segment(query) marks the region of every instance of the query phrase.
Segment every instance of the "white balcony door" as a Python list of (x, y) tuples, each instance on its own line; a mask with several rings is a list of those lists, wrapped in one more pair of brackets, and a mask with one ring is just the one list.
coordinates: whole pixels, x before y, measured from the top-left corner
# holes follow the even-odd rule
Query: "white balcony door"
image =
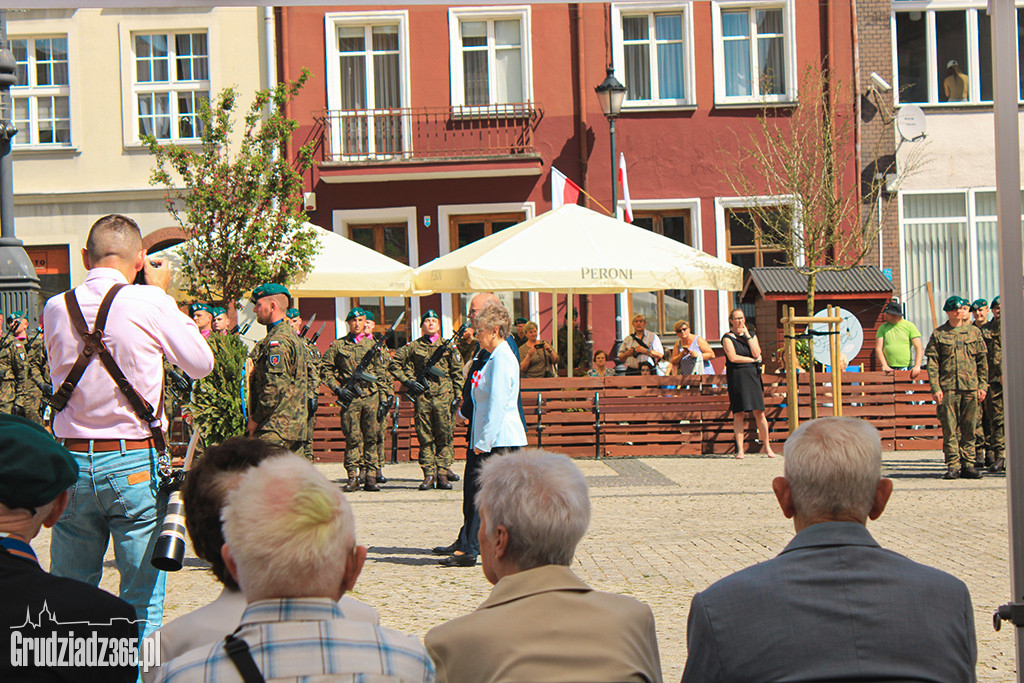
[(346, 25), (337, 27), (340, 74), (340, 99), (341, 109), (332, 128), (333, 148), (346, 160), (365, 158), (389, 158), (407, 151), (406, 139), (408, 132), (401, 113), (402, 99), (399, 28), (397, 24), (360, 26)]

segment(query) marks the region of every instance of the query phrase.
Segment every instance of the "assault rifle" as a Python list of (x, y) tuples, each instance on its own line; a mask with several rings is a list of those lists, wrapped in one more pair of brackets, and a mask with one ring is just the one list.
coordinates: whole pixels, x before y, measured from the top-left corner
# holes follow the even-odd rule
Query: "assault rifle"
[(414, 399), (424, 393), (431, 376), (437, 381), (444, 377), (444, 373), (436, 366), (454, 341), (460, 337), (469, 324), (468, 322), (463, 322), (459, 329), (450, 337), (444, 340), (427, 361), (418, 373), (414, 380), (407, 380), (403, 382), (408, 394)]
[[(374, 344), (366, 353), (341, 387), (335, 392), (343, 410), (347, 409), (355, 397), (362, 395), (359, 386), (359, 382), (365, 382), (371, 384), (377, 382), (377, 377), (367, 370), (384, 343), (385, 334), (379, 338), (375, 338)], [(391, 335), (404, 318), (404, 310), (389, 329), (388, 331)]]
[(249, 322), (240, 327), (237, 325), (228, 332), (232, 335), (237, 335), (241, 336), (247, 333), (253, 323)]
[(318, 330), (314, 334), (310, 340), (314, 345), (316, 343), (327, 324), (325, 321)]
[(309, 331), (311, 324), (316, 320), (316, 314), (314, 313), (308, 320), (301, 329), (298, 335), (300, 338), (304, 338)]

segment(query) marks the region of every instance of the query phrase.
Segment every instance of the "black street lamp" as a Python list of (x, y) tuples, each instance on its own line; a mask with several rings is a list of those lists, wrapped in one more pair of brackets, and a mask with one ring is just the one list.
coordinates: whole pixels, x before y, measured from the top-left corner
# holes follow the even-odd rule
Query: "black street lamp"
[(9, 87), (16, 84), (16, 61), (9, 47), (6, 26), (6, 10), (0, 10), (0, 309), (7, 315), (20, 309), (33, 324), (37, 319), (37, 307), (39, 280), (21, 241), (15, 237), (13, 203), (13, 161), (11, 155), (11, 140), (17, 131), (12, 120), (12, 104)]
[[(610, 129), (611, 165), (612, 210), (617, 213), (617, 185), (616, 172), (617, 168), (615, 136), (615, 120), (620, 114), (627, 88), (614, 77), (614, 66), (608, 66), (605, 79), (595, 89), (602, 111), (608, 120)], [(615, 308), (615, 341), (612, 347), (611, 353), (616, 362), (619, 347), (621, 343), (620, 332), (622, 325), (622, 314), (619, 294), (614, 294)]]

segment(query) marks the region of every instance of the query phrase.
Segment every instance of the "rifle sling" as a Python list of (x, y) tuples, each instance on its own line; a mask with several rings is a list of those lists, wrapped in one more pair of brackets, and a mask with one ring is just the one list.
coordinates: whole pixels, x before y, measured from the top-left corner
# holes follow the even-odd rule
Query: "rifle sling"
[(111, 287), (104, 297), (98, 310), (94, 330), (90, 333), (73, 289), (65, 292), (64, 297), (69, 316), (73, 326), (84, 343), (84, 347), (68, 375), (54, 395), (51, 405), (55, 411), (63, 410), (93, 357), (98, 358), (129, 403), (138, 418), (147, 424), (151, 432), (154, 446), (158, 452), (165, 452), (166, 444), (159, 422), (156, 418), (152, 407), (130, 383), (103, 342), (102, 338), (109, 311), (116, 294), (127, 284), (119, 283)]

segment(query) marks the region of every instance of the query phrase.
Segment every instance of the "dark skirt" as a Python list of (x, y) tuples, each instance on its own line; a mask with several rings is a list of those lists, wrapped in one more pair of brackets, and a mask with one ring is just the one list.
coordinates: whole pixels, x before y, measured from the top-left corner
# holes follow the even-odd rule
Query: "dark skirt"
[(734, 413), (761, 410), (765, 410), (763, 387), (758, 364), (752, 363), (745, 363), (732, 366), (727, 365), (726, 369), (728, 393), (730, 402), (730, 410)]

